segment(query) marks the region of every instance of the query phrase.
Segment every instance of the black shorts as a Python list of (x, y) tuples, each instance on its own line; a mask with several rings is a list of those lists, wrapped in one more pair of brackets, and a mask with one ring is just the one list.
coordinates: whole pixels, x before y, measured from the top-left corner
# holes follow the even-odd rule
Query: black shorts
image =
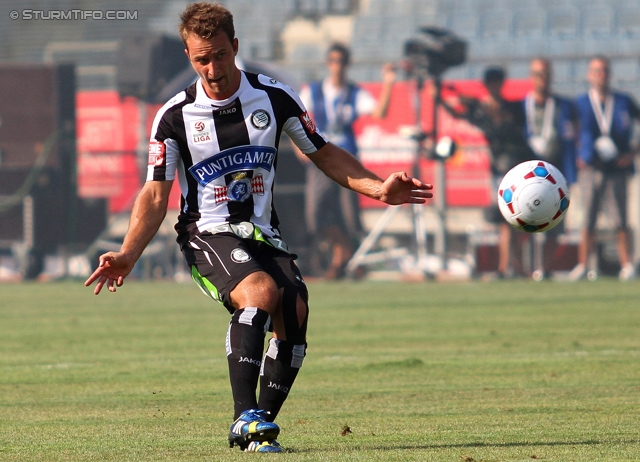
[(295, 262), (295, 255), (284, 252), (264, 242), (251, 239), (242, 238), (230, 233), (222, 233), (214, 234), (205, 232), (196, 236), (181, 248), (187, 263), (191, 270), (192, 277), (204, 293), (224, 305), (231, 314), (234, 310), (231, 304), (230, 293), (242, 280), (252, 273), (262, 271), (270, 275), (274, 280), (279, 288), (292, 286), (308, 300), (308, 293), (300, 272)]

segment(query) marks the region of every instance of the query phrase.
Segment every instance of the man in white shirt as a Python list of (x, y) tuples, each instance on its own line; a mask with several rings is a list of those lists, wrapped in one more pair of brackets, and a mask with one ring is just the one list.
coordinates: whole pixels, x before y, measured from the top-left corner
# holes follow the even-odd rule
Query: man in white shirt
[[(382, 69), (383, 85), (380, 96), (377, 101), (370, 93), (349, 80), (347, 76), (347, 70), (350, 63), (350, 50), (342, 44), (336, 43), (329, 47), (327, 54), (327, 77), (321, 81), (313, 82), (303, 88), (300, 93), (300, 97), (307, 110), (312, 114), (318, 127), (332, 143), (343, 148), (357, 157), (358, 151), (353, 125), (360, 116), (367, 115), (380, 120), (386, 116), (396, 75), (393, 65), (385, 64)], [(344, 269), (353, 252), (353, 248), (362, 233), (362, 228), (357, 194), (339, 187), (322, 173), (313, 167), (305, 156), (300, 156), (301, 160), (309, 165), (306, 176), (305, 207), (305, 215), (308, 231), (312, 237), (315, 249), (321, 242), (328, 242), (332, 249), (329, 266), (324, 275), (325, 279), (337, 279), (344, 276)]]

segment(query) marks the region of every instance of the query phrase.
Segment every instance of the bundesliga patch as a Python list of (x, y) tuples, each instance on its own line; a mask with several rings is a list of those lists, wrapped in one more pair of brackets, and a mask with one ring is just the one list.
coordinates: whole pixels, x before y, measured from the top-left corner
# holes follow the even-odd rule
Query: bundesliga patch
[(316, 127), (314, 122), (310, 115), (307, 113), (309, 112), (305, 112), (299, 116), (302, 123), (308, 131), (312, 134), (316, 132)]
[(199, 121), (194, 121), (190, 123), (191, 127), (191, 134), (193, 143), (200, 143), (204, 142), (211, 141), (211, 133), (208, 126), (207, 122), (201, 120)]
[(166, 147), (164, 142), (154, 140), (149, 142), (148, 149), (148, 165), (153, 166), (159, 166), (163, 165), (165, 159)]
[(214, 186), (214, 196), (216, 204), (229, 201), (244, 202), (253, 194), (264, 195), (264, 185), (263, 176), (259, 174), (252, 178), (247, 177), (245, 172), (235, 175), (233, 180), (229, 184), (228, 186)]

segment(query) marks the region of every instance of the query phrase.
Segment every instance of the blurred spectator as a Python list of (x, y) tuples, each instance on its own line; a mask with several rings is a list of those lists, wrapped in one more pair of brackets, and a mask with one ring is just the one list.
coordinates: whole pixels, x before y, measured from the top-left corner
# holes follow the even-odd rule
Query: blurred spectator
[[(443, 107), (454, 117), (464, 119), (476, 126), (482, 131), (489, 147), (493, 185), (492, 191), (496, 192), (500, 182), (506, 173), (514, 166), (524, 161), (534, 158), (534, 153), (530, 148), (525, 138), (525, 115), (523, 103), (519, 101), (508, 101), (503, 97), (502, 92), (506, 77), (506, 73), (502, 67), (488, 67), (484, 73), (483, 83), (488, 93), (486, 97), (482, 99), (459, 96), (459, 106), (455, 107), (442, 100)], [(511, 258), (512, 232), (511, 226), (507, 224), (500, 213), (497, 203), (497, 192), (492, 195), (496, 202), (486, 210), (486, 220), (499, 226), (499, 240), (498, 249), (499, 253), (498, 272), (498, 277), (503, 278), (513, 276), (513, 270)]]
[(587, 276), (589, 260), (594, 250), (596, 221), (604, 200), (610, 200), (611, 206), (607, 208), (611, 213), (617, 233), (617, 248), (620, 267), (619, 279), (627, 281), (635, 277), (635, 268), (630, 259), (629, 240), (629, 232), (627, 224), (627, 187), (629, 178), (634, 171), (634, 152), (631, 147), (633, 121), (640, 118), (640, 111), (632, 96), (610, 89), (610, 64), (608, 58), (599, 55), (590, 60), (586, 77), (591, 87), (587, 93), (579, 96), (576, 101), (580, 125), (578, 154), (579, 182), (585, 218), (578, 253), (578, 264), (569, 275), (572, 280), (578, 280)]
[[(334, 43), (328, 50), (326, 57), (327, 77), (321, 81), (313, 82), (303, 87), (300, 93), (300, 98), (313, 117), (318, 129), (326, 135), (329, 141), (345, 149), (357, 157), (358, 151), (353, 125), (360, 116), (367, 115), (380, 119), (386, 116), (396, 75), (394, 68), (390, 63), (382, 67), (383, 84), (382, 91), (377, 101), (371, 94), (348, 79), (347, 70), (350, 63), (350, 51), (345, 45)], [(352, 256), (356, 245), (363, 233), (357, 194), (352, 191), (340, 187), (312, 164), (298, 151), (299, 157), (306, 165), (305, 216), (308, 230), (312, 237), (314, 247), (312, 269), (316, 272), (320, 271), (319, 259), (321, 243), (327, 244), (331, 250), (328, 252), (330, 261), (323, 277), (329, 279), (343, 278), (346, 265)]]
[[(552, 93), (551, 83), (552, 71), (550, 62), (543, 58), (534, 58), (530, 64), (530, 78), (534, 89), (528, 93), (524, 101), (524, 106), (526, 117), (526, 134), (529, 145), (537, 157), (550, 163), (558, 168), (564, 175), (569, 185), (576, 182), (576, 144), (577, 116), (574, 103), (568, 99)], [(548, 269), (552, 266), (553, 261), (545, 262), (545, 256), (553, 256), (557, 247), (557, 237), (564, 232), (564, 221), (557, 226), (544, 234), (539, 234), (534, 237), (534, 266), (533, 279), (540, 280), (547, 277)]]

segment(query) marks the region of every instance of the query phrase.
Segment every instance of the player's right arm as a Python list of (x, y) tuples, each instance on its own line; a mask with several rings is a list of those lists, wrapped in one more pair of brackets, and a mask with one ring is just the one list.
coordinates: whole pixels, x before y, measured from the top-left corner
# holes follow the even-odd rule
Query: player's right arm
[(115, 292), (117, 287), (122, 286), (124, 279), (131, 271), (144, 250), (156, 233), (163, 221), (167, 211), (168, 201), (173, 181), (147, 181), (138, 195), (132, 209), (129, 226), (122, 245), (118, 252), (107, 252), (99, 257), (99, 266), (85, 282), (86, 287), (97, 281), (93, 294), (99, 294), (105, 284), (110, 292)]

